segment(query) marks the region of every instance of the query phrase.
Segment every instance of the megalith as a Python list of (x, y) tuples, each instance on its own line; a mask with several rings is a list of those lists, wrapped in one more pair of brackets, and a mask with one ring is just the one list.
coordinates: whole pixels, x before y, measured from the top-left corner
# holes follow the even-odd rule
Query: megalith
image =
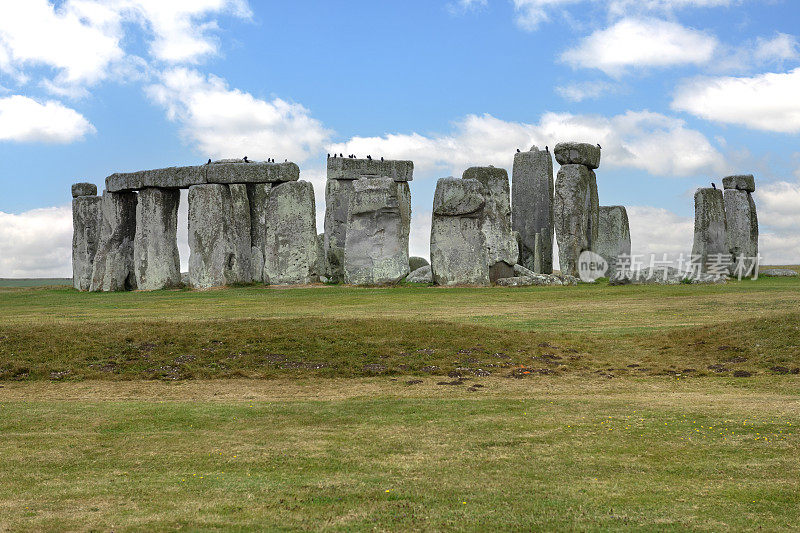
[(177, 244), (177, 215), (180, 196), (179, 190), (148, 187), (139, 192), (136, 214), (136, 234), (134, 242), (134, 269), (138, 290), (155, 290), (176, 287), (181, 284), (179, 255)]
[(136, 192), (107, 192), (103, 193), (101, 204), (101, 224), (100, 237), (92, 269), (91, 291), (119, 291), (136, 289), (136, 281), (134, 271), (134, 243), (136, 231), (136, 217), (138, 196)]
[(408, 241), (408, 228), (400, 205), (407, 196), (397, 190), (408, 183), (397, 183), (389, 177), (354, 180), (352, 193), (349, 204), (344, 253), (344, 275), (346, 283), (356, 285), (376, 285), (397, 283), (409, 274)]
[(759, 227), (756, 206), (751, 193), (755, 191), (755, 181), (752, 175), (745, 176), (731, 176), (723, 179), (727, 237), (734, 264), (734, 274), (741, 272), (744, 276), (753, 268), (758, 260), (758, 247)]
[(438, 180), (434, 196), (430, 246), (432, 271), (434, 283), (441, 285), (489, 285), (489, 261), (484, 233), (482, 229), (483, 213), (488, 192), (482, 183), (475, 179), (457, 179), (450, 177)]
[(628, 215), (625, 206), (599, 206), (599, 220), (598, 235), (594, 251), (604, 259), (608, 265), (606, 277), (612, 278), (618, 269), (618, 257), (631, 255), (631, 240)]
[(573, 164), (581, 165), (585, 166), (591, 170), (596, 170), (599, 166), (601, 155), (601, 150), (599, 145), (594, 145), (586, 143), (570, 142), (563, 142), (557, 144), (554, 149), (555, 158), (561, 166)]
[(188, 196), (189, 218), (189, 285), (195, 288), (211, 288), (252, 281), (250, 234), (250, 208), (246, 185), (205, 184), (190, 186)]
[[(554, 184), (552, 155), (548, 150), (540, 150), (534, 145), (530, 151), (515, 153), (512, 175), (512, 229), (519, 233), (519, 258), (518, 263), (537, 273), (551, 274), (553, 269), (553, 237), (554, 233), (553, 218)], [(537, 234), (540, 242), (538, 254), (536, 246)]]
[(97, 189), (94, 184), (79, 183), (72, 186), (72, 204), (73, 226), (72, 253), (73, 283), (74, 288), (81, 291), (87, 291), (91, 289), (92, 272), (100, 237), (102, 222), (101, 198), (97, 196)]
[[(599, 202), (595, 172), (588, 166), (575, 163), (564, 163), (558, 173), (555, 185), (553, 209), (554, 209), (554, 227), (559, 249), (560, 270), (563, 275), (578, 276), (578, 261), (581, 253), (588, 250), (594, 250), (598, 236), (599, 218)], [(578, 150), (578, 156), (569, 158), (562, 157), (560, 161), (581, 160), (595, 161)], [(556, 157), (559, 159), (557, 150)]]
[(266, 234), (267, 212), (267, 208), (270, 192), (273, 185), (270, 183), (255, 183), (253, 184), (247, 184), (247, 189), (250, 212), (251, 241), (251, 277), (253, 282), (263, 282), (264, 264), (264, 243), (263, 239)]
[(291, 181), (271, 187), (265, 210), (266, 220), (262, 239), (264, 254), (263, 282), (270, 284), (300, 284), (316, 282), (320, 279), (317, 270), (317, 237), (314, 193), (312, 184), (304, 181)]
[(388, 160), (329, 157), (327, 161), (326, 210), (324, 222), (324, 253), (326, 261), (326, 275), (331, 281), (340, 282), (344, 281), (344, 250), (346, 239), (350, 201), (354, 191), (354, 181), (387, 177), (398, 184), (396, 190), (402, 223), (401, 228), (406, 250), (410, 233), (411, 199), (409, 183), (413, 178), (413, 162), (400, 160)]
[(728, 273), (720, 271), (724, 265), (729, 267), (730, 253), (730, 246), (728, 240), (724, 198), (722, 190), (714, 188), (701, 188), (696, 191), (694, 198), (695, 204), (695, 216), (694, 239), (692, 254), (692, 262), (699, 265), (703, 273)]
[(480, 182), (486, 189), (485, 204), (482, 214), (482, 221), (481, 225), (486, 243), (489, 266), (490, 281), (494, 283), (497, 279), (514, 276), (513, 269), (519, 258), (517, 239), (512, 229), (511, 212), (511, 196), (508, 175), (506, 169), (491, 167), (473, 167), (466, 170), (463, 174), (462, 179), (474, 179)]

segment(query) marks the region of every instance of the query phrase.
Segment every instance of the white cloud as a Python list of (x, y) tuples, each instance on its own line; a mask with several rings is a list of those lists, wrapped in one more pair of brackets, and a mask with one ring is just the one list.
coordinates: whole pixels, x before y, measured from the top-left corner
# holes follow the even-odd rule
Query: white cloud
[(168, 117), (181, 125), (183, 135), (203, 154), (213, 158), (222, 157), (242, 157), (246, 155), (254, 160), (273, 157), (278, 160), (286, 158), (299, 162), (321, 153), (331, 133), (301, 105), (276, 98), (270, 101), (261, 100), (246, 92), (229, 88), (224, 80), (215, 76), (205, 76), (196, 71), (184, 68), (173, 68), (163, 73), (159, 84), (148, 87), (147, 91), (151, 98), (166, 109)]
[(595, 68), (614, 76), (621, 75), (631, 68), (663, 67), (687, 64), (704, 64), (711, 59), (718, 44), (716, 38), (700, 31), (688, 28), (673, 22), (648, 18), (627, 18), (619, 21), (608, 28), (597, 31), (585, 38), (574, 48), (568, 50), (562, 54), (561, 59), (574, 67)]
[(570, 140), (602, 144), (603, 150), (602, 167), (622, 167), (640, 169), (661, 176), (684, 176), (707, 172), (718, 173), (724, 170), (725, 164), (722, 156), (701, 133), (686, 127), (684, 121), (656, 113), (631, 111), (610, 118), (597, 115), (574, 115), (566, 113), (545, 113), (537, 124), (520, 123), (504, 121), (489, 115), (470, 115), (454, 125), (454, 132), (445, 135), (389, 134), (382, 137), (355, 137), (348, 141), (331, 146), (331, 151), (396, 158), (413, 159), (417, 173), (431, 175), (456, 174), (469, 166), (491, 164), (501, 167), (509, 167), (515, 148), (526, 149), (532, 145), (553, 147), (557, 142)]
[(18, 95), (0, 98), (0, 141), (36, 142), (55, 143), (67, 143), (83, 139), (85, 135), (96, 131), (93, 125), (82, 115), (74, 110), (54, 101), (49, 101), (42, 103), (27, 97)]
[(649, 206), (628, 206), (627, 211), (630, 223), (632, 254), (638, 254), (644, 256), (649, 264), (651, 254), (655, 254), (656, 259), (660, 260), (666, 253), (669, 260), (674, 260), (683, 253), (685, 258), (691, 253), (694, 233), (694, 217), (686, 217), (678, 215), (666, 209)]
[[(786, 229), (793, 229), (800, 234), (800, 183), (792, 183), (782, 181), (760, 185), (754, 194), (759, 213), (764, 217), (764, 222), (773, 228)], [(800, 245), (800, 238), (797, 243)]]
[(783, 60), (794, 59), (798, 57), (798, 40), (793, 36), (779, 32), (773, 39), (758, 38), (756, 42), (756, 47), (753, 54), (756, 59), (762, 61), (779, 61)]
[(71, 277), (71, 259), (72, 215), (70, 206), (35, 209), (20, 214), (0, 213), (0, 277)]
[(596, 99), (605, 94), (613, 92), (617, 90), (617, 86), (608, 82), (600, 81), (588, 81), (586, 82), (577, 82), (555, 87), (556, 92), (564, 98), (573, 102), (580, 102), (586, 100)]
[(431, 234), (432, 210), (425, 210), (418, 213), (412, 211), (410, 234), (409, 255), (423, 257), (429, 260), (430, 256), (430, 240)]
[(522, 28), (528, 31), (532, 31), (538, 28), (540, 24), (550, 19), (551, 11), (557, 8), (572, 4), (582, 3), (583, 0), (512, 0), (517, 14), (516, 19), (516, 23)]
[(678, 88), (672, 103), (672, 109), (685, 111), (701, 118), (718, 122), (743, 125), (753, 129), (787, 133), (796, 133), (800, 131), (800, 67), (786, 73), (768, 73), (750, 77), (731, 77), (701, 78), (688, 81)]

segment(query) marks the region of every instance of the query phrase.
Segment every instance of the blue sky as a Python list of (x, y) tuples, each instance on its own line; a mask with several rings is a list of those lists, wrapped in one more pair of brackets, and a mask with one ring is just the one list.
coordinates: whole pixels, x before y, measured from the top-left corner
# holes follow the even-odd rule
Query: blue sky
[[(83, 180), (101, 184), (113, 172), (203, 162), (209, 157), (287, 158), (296, 161), (316, 191), (320, 221), (324, 210), (324, 154), (333, 151), (415, 160), (412, 253), (426, 255), (435, 178), (460, 174), (467, 166), (492, 164), (510, 169), (515, 149), (575, 139), (604, 145), (598, 179), (602, 204), (629, 206), (634, 253), (675, 253), (691, 249), (694, 190), (731, 173), (755, 173), (762, 235), (761, 248), (769, 263), (800, 262), (800, 48), (797, 34), (800, 6), (790, 0), (436, 0), (396, 2), (355, 1), (336, 3), (316, 1), (164, 0), (6, 0), (0, 4), (0, 276), (69, 275), (71, 227), (69, 184)], [(181, 245), (183, 263), (189, 258), (183, 231)]]

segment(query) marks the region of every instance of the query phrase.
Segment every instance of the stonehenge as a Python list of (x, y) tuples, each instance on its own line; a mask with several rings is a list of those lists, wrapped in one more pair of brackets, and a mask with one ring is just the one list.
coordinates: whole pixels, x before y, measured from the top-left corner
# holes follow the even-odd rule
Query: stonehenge
[[(451, 286), (487, 286), (576, 285), (580, 254), (591, 251), (608, 264), (607, 278), (614, 276), (622, 257), (631, 257), (631, 231), (625, 206), (600, 206), (595, 171), (600, 165), (600, 145), (570, 142), (557, 144), (552, 152), (536, 148), (514, 154), (511, 183), (506, 169), (489, 166), (467, 168), (461, 178), (441, 178), (436, 182), (430, 231), (430, 260), (409, 255), (412, 161), (328, 156), (324, 231), (318, 234), (313, 184), (301, 180), (297, 164), (225, 159), (195, 166), (173, 167), (109, 175), (101, 197), (93, 183), (77, 183), (71, 186), (73, 214), (73, 286), (82, 291), (160, 290), (185, 286), (201, 289), (251, 283), (276, 284), (307, 284), (321, 281), (357, 285), (390, 285), (403, 281)], [(751, 174), (723, 178), (724, 189), (699, 189), (695, 195), (695, 231), (692, 255), (701, 280), (742, 270), (746, 276), (758, 256), (758, 219), (753, 196), (756, 181)], [(189, 273), (181, 275), (177, 241), (178, 210), (181, 189), (188, 190)], [(560, 273), (553, 271), (554, 235), (559, 246)], [(562, 166), (553, 180), (553, 157)], [(684, 283), (684, 274), (676, 271), (671, 280)]]
[(72, 257), (73, 281), (74, 288), (81, 291), (87, 291), (91, 288), (92, 272), (98, 246), (102, 221), (101, 198), (97, 196), (97, 187), (87, 183), (78, 183), (72, 186), (73, 242), (72, 240), (73, 253)]
[(600, 159), (600, 147), (592, 145), (577, 143), (558, 143), (554, 151), (556, 160), (562, 165), (556, 178), (553, 204), (555, 232), (559, 248), (560, 269), (563, 274), (578, 276), (578, 260), (582, 251), (596, 251), (599, 227), (599, 201), (596, 178), (593, 169), (598, 168)]
[(489, 193), (484, 185), (476, 179), (458, 179), (450, 177), (438, 180), (434, 196), (430, 246), (432, 277), (435, 284), (442, 285), (474, 285), (481, 286), (490, 284), (489, 258), (485, 235), (483, 231), (484, 213)]
[(726, 218), (727, 238), (733, 263), (732, 269), (735, 274), (741, 273), (745, 274), (752, 270), (758, 260), (759, 251), (758, 246), (759, 228), (756, 207), (752, 195), (755, 190), (755, 178), (751, 175), (743, 176), (730, 176), (723, 179), (724, 191), (724, 205)]
[(607, 277), (611, 279), (618, 270), (617, 259), (621, 256), (631, 256), (631, 239), (627, 209), (623, 206), (599, 206), (599, 218), (598, 235), (594, 252), (602, 256), (608, 265)]
[(553, 269), (553, 216), (554, 186), (552, 157), (549, 150), (540, 150), (534, 145), (529, 151), (516, 153), (514, 157), (512, 176), (512, 227), (519, 235), (519, 263), (536, 273), (551, 274)]
[[(325, 276), (330, 280), (336, 282), (346, 282), (345, 267), (345, 251), (352, 198), (355, 194), (355, 183), (364, 180), (387, 178), (395, 184), (391, 188), (396, 200), (399, 216), (400, 248), (404, 250), (406, 267), (407, 268), (411, 213), (411, 199), (409, 182), (413, 180), (413, 162), (401, 160), (384, 160), (335, 157), (328, 157), (327, 162), (327, 179), (325, 192), (326, 208), (324, 223), (324, 242), (323, 246), (326, 266)], [(374, 257), (378, 264), (389, 258)], [(391, 255), (396, 252), (388, 247), (384, 251)], [(377, 276), (388, 280), (394, 277)], [(365, 190), (360, 190), (360, 195), (367, 194)], [(351, 240), (353, 246), (357, 241)], [(355, 263), (351, 263), (356, 270)]]

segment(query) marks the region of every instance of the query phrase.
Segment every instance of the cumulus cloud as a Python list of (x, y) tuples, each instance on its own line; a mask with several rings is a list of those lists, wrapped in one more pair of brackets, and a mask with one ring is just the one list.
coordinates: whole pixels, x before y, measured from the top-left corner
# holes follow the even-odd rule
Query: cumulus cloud
[(272, 157), (278, 159), (287, 158), (300, 163), (321, 152), (332, 134), (301, 105), (276, 98), (270, 101), (259, 99), (246, 92), (229, 88), (226, 81), (213, 75), (206, 76), (194, 70), (179, 67), (165, 71), (162, 75), (159, 83), (148, 87), (147, 92), (153, 100), (165, 108), (169, 119), (180, 123), (183, 136), (194, 145), (198, 151), (211, 157), (242, 157), (246, 154), (253, 159)]
[(54, 101), (39, 102), (33, 99), (19, 95), (0, 98), (0, 141), (36, 142), (53, 143), (67, 143), (83, 139), (86, 135), (96, 131), (93, 125), (82, 115), (74, 110)]
[(636, 112), (630, 111), (624, 114), (608, 117), (597, 115), (576, 115), (565, 113), (545, 113), (537, 124), (510, 122), (487, 115), (470, 115), (455, 124), (452, 133), (435, 135), (409, 134), (388, 134), (381, 137), (355, 137), (346, 142), (332, 145), (331, 151), (345, 153), (367, 154), (414, 160), (417, 171), (424, 175), (456, 173), (472, 165), (509, 166), (514, 148), (527, 149), (532, 145), (554, 147), (557, 142), (569, 140), (602, 144), (603, 150), (603, 166), (641, 169), (660, 176), (684, 176), (707, 172), (720, 172), (726, 167), (722, 156), (703, 134), (687, 127), (682, 120), (646, 111)]
[(668, 260), (674, 260), (681, 255), (688, 257), (692, 249), (694, 230), (694, 217), (684, 217), (666, 209), (649, 206), (629, 206), (627, 210), (630, 222), (632, 254), (640, 255), (649, 262), (651, 255), (655, 255), (656, 260), (660, 260), (666, 253)]
[(750, 77), (705, 77), (687, 81), (678, 88), (671, 105), (673, 109), (684, 111), (705, 119), (725, 123), (743, 125), (753, 129), (787, 133), (796, 133), (800, 131), (800, 100), (797, 96), (800, 92), (800, 67), (786, 73), (768, 73)]
[(0, 277), (71, 277), (71, 260), (72, 214), (69, 206), (36, 209), (18, 214), (0, 212)]
[(704, 64), (712, 58), (718, 43), (716, 38), (700, 31), (688, 28), (673, 22), (649, 18), (625, 18), (605, 29), (596, 31), (582, 40), (576, 47), (568, 50), (562, 54), (561, 59), (574, 67), (595, 68), (614, 76), (621, 75), (631, 68), (656, 67), (663, 67), (687, 64)]

